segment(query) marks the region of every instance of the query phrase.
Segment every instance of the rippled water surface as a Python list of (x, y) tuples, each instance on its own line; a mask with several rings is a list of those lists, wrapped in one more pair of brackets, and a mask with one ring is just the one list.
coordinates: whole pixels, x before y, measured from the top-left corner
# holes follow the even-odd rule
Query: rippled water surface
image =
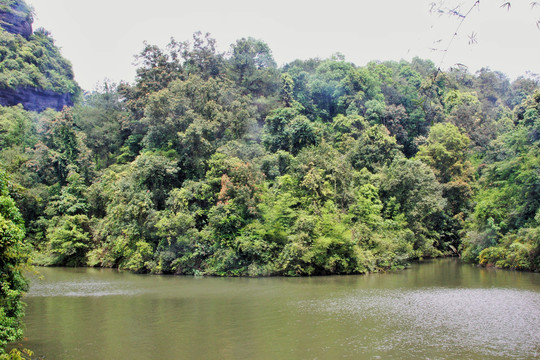
[(22, 344), (44, 359), (335, 359), (340, 358), (363, 359), (540, 359), (540, 274), (481, 269), (449, 259), (420, 264), (398, 273), (355, 276), (300, 278), (203, 278), (164, 276), (144, 276), (110, 270), (45, 268), (39, 270), (43, 279), (34, 279), (27, 297), (26, 340)]

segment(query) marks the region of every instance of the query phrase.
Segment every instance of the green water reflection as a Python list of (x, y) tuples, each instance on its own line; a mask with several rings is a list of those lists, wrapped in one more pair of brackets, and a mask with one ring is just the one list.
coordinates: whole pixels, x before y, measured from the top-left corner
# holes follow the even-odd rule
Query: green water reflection
[(22, 344), (46, 359), (334, 359), (338, 358), (371, 359), (534, 359), (540, 357), (540, 274), (480, 269), (449, 258), (420, 264), (398, 273), (357, 276), (293, 278), (205, 278), (137, 275), (112, 270), (47, 268), (39, 269), (43, 280), (34, 279), (27, 298), (26, 335), (28, 339)]

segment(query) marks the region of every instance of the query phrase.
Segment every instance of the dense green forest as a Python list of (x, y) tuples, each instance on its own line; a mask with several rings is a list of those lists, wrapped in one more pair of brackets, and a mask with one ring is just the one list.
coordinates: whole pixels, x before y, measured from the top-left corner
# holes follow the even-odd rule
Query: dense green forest
[(339, 54), (329, 59), (298, 60), (278, 68), (266, 43), (252, 38), (239, 39), (225, 55), (216, 50), (215, 39), (197, 32), (189, 42), (173, 41), (164, 49), (146, 43), (139, 56), (136, 83), (104, 84), (100, 89), (82, 96), (75, 107), (56, 112), (29, 113), (19, 106), (0, 108), (0, 159), (10, 181), (16, 184), (11, 194), (21, 210), (36, 263), (45, 265), (117, 267), (138, 272), (233, 276), (347, 274), (404, 268), (410, 260), (453, 254), (483, 264), (516, 269), (539, 270), (540, 189), (539, 158), (540, 94), (536, 80), (522, 77), (512, 82), (503, 74), (485, 69), (473, 75), (462, 68), (441, 72), (429, 61), (372, 62), (362, 67), (349, 63)]
[(42, 29), (27, 38), (0, 30), (0, 88), (30, 86), (78, 96), (75, 106), (58, 111), (29, 112), (21, 106), (0, 107), (0, 346), (20, 337), (21, 296), (27, 285), (21, 270), (30, 260), (39, 265), (111, 267), (146, 273), (239, 276), (354, 274), (401, 269), (415, 259), (452, 255), (487, 266), (540, 271), (540, 93), (537, 80), (526, 76), (510, 81), (504, 74), (485, 68), (472, 75), (464, 68), (439, 69), (429, 60), (371, 62), (361, 67), (346, 61), (340, 53), (328, 59), (297, 60), (278, 68), (267, 43), (253, 38), (240, 39), (225, 53), (217, 52), (214, 38), (197, 32), (189, 42), (172, 41), (165, 49), (147, 43), (139, 54), (136, 81), (132, 84), (104, 83), (99, 89), (81, 94), (68, 61), (62, 58), (49, 33)]

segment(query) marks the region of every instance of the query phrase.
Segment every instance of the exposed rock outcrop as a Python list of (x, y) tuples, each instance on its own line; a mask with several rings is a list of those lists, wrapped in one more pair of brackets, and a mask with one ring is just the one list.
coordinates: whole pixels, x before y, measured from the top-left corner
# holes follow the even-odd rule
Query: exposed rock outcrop
[(73, 101), (70, 94), (59, 94), (52, 91), (29, 87), (24, 88), (10, 89), (0, 89), (0, 106), (13, 106), (19, 104), (21, 104), (26, 110), (40, 112), (48, 108), (49, 108), (59, 111), (65, 106), (73, 106)]
[(20, 35), (28, 39), (33, 33), (32, 26), (33, 20), (32, 15), (27, 6), (23, 3), (17, 1), (9, 6), (5, 5), (0, 8), (0, 26), (5, 30), (11, 33)]

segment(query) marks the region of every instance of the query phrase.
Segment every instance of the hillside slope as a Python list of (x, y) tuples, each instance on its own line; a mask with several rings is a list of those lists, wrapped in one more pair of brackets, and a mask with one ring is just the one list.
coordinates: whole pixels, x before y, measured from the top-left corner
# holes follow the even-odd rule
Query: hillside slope
[(39, 29), (34, 32), (32, 28), (33, 18), (31, 9), (23, 0), (0, 0), (0, 106), (13, 106), (21, 103), (26, 110), (40, 112), (48, 108), (60, 110), (65, 106), (72, 106), (74, 99), (80, 92), (80, 88), (74, 80), (74, 76), (70, 62), (63, 58), (47, 30)]

